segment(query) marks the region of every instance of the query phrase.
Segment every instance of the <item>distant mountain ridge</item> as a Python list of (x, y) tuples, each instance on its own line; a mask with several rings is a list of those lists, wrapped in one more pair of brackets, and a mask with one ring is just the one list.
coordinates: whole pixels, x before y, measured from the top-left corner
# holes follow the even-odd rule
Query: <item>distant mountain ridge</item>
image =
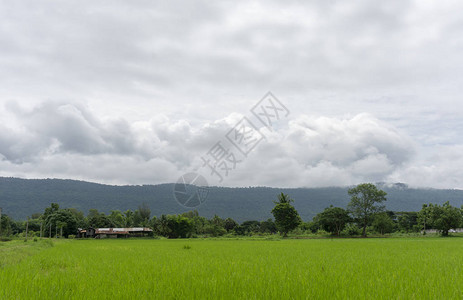
[[(34, 213), (41, 212), (53, 202), (59, 203), (62, 208), (71, 207), (81, 210), (87, 215), (89, 209), (95, 208), (108, 214), (111, 210), (120, 210), (135, 209), (144, 202), (150, 206), (153, 215), (182, 213), (191, 210), (179, 205), (173, 196), (174, 184), (119, 186), (114, 186), (82, 181), (57, 179), (24, 179), (0, 177), (0, 205), (3, 209), (3, 213), (7, 214), (15, 219), (24, 219)], [(263, 220), (272, 217), (270, 213), (278, 194), (282, 192), (288, 194), (295, 200), (294, 204), (304, 221), (311, 220), (314, 215), (330, 205), (346, 207), (349, 200), (347, 192), (348, 187), (304, 188), (281, 188), (259, 187), (240, 188), (210, 187), (207, 201), (197, 208), (199, 214), (209, 218), (216, 214), (223, 218), (230, 217), (240, 222), (247, 220)], [(443, 203), (448, 200), (453, 205), (459, 207), (463, 204), (463, 191), (446, 189), (415, 189), (401, 183), (394, 184), (378, 183), (379, 187), (388, 193), (386, 205), (387, 209), (397, 211), (419, 211), (423, 203)]]

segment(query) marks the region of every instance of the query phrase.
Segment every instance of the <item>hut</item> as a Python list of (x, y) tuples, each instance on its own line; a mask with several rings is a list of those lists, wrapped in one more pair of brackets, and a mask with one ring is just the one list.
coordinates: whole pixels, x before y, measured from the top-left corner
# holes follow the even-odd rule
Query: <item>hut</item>
[(153, 232), (152, 228), (140, 227), (132, 227), (128, 228), (97, 228), (79, 229), (76, 237), (83, 238), (125, 238), (138, 236), (139, 237), (147, 236)]

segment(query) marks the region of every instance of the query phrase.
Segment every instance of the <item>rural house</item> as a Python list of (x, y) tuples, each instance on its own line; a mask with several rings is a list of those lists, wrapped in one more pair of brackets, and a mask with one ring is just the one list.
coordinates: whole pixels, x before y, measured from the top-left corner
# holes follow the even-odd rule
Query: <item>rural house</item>
[(77, 237), (80, 238), (120, 238), (137, 237), (141, 237), (146, 236), (153, 232), (153, 230), (149, 228), (143, 227), (131, 227), (129, 228), (98, 228), (78, 229)]

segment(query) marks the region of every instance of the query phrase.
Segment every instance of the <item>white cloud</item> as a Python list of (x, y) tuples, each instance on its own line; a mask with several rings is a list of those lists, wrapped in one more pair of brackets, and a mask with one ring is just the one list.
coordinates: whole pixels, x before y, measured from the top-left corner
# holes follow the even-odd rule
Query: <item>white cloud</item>
[(463, 157), (461, 154), (463, 150), (463, 145), (446, 145), (436, 147), (433, 154), (429, 155), (425, 160), (408, 164), (397, 170), (389, 176), (388, 181), (395, 181), (406, 182), (410, 185), (413, 186), (441, 188), (448, 188), (463, 189)]
[[(99, 181), (136, 183), (167, 180), (196, 165), (195, 159), (211, 146), (268, 90), (272, 90), (290, 110), (292, 121), (267, 139), (244, 164), (239, 174), (227, 181), (228, 185), (239, 184), (310, 186), (354, 183), (360, 180), (388, 179), (442, 187), (461, 186), (459, 175), (460, 160), (452, 156), (453, 151), (444, 151), (446, 156), (430, 157), (439, 149), (457, 149), (462, 145), (463, 111), (461, 100), (463, 81), (463, 60), (460, 47), (463, 39), (462, 3), (455, 0), (437, 4), (430, 1), (402, 0), (373, 3), (367, 0), (349, 1), (253, 1), (217, 2), (197, 1), (77, 2), (43, 1), (0, 2), (0, 147), (3, 175), (94, 178)], [(165, 168), (165, 172), (154, 179), (142, 170), (144, 163)], [(115, 178), (113, 163), (133, 173), (125, 178)], [(102, 166), (91, 174), (90, 162)], [(420, 180), (419, 174), (425, 174), (429, 180)]]
[[(408, 161), (413, 154), (415, 145), (408, 137), (387, 124), (368, 114), (363, 114), (347, 119), (301, 116), (272, 132), (262, 128), (266, 138), (245, 158), (226, 141), (225, 135), (242, 115), (232, 114), (226, 118), (195, 127), (185, 120), (172, 120), (165, 116), (160, 115), (144, 122), (130, 123), (123, 119), (99, 119), (85, 106), (68, 103), (48, 102), (27, 110), (17, 106), (9, 110), (16, 115), (16, 121), (23, 132), (8, 127), (4, 132), (13, 132), (9, 135), (0, 135), (0, 151), (4, 158), (2, 162), (2, 175), (15, 174), (25, 177), (59, 177), (95, 180), (112, 183), (148, 183), (173, 182), (182, 174), (198, 167), (199, 158), (219, 141), (236, 153), (237, 159), (241, 161), (221, 185), (319, 186), (352, 184), (361, 181), (379, 181), (385, 179)], [(219, 184), (213, 176), (205, 168), (200, 170), (207, 176), (211, 184)]]

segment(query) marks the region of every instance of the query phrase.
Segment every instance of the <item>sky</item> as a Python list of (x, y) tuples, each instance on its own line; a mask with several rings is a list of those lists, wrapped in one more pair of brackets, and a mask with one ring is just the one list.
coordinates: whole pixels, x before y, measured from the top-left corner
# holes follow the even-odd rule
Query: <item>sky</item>
[[(364, 182), (402, 182), (414, 187), (463, 189), (463, 25), (461, 1), (267, 1), (0, 1), (0, 176), (27, 178), (59, 178), (83, 180), (109, 184), (155, 184), (175, 182), (184, 174), (194, 172), (202, 175), (210, 185), (233, 186), (313, 187), (353, 185)], [(254, 107), (261, 108), (269, 91), (274, 97), (273, 103), (284, 108), (269, 127), (251, 112)], [(259, 141), (244, 153), (233, 142), (244, 119), (248, 124), (242, 129), (251, 134), (248, 141)], [(213, 154), (222, 156), (215, 164), (209, 159)]]

